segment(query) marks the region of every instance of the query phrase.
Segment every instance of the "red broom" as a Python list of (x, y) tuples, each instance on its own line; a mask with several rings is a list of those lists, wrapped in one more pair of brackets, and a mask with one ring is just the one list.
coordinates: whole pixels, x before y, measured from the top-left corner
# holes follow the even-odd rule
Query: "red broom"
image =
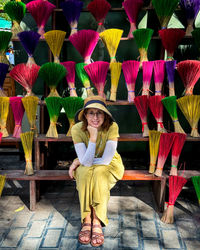
[(128, 101), (130, 102), (134, 102), (135, 96), (135, 85), (139, 69), (140, 62), (134, 60), (130, 60), (128, 61), (124, 61), (122, 64), (122, 68), (124, 75), (127, 87), (128, 93)]
[(81, 30), (76, 33), (70, 36), (69, 39), (70, 41), (73, 45), (78, 51), (83, 58), (84, 59), (84, 63), (89, 64), (91, 61), (91, 56), (94, 50), (99, 38), (99, 33), (95, 31), (91, 30)]
[(175, 28), (168, 28), (170, 29), (165, 29), (159, 30), (159, 33), (162, 43), (163, 46), (167, 52), (167, 60), (174, 60), (173, 58), (174, 52), (178, 46), (180, 42), (185, 35), (185, 31), (181, 29)]
[(130, 28), (128, 36), (128, 38), (133, 38), (133, 36), (132, 32), (136, 30), (136, 24), (138, 16), (138, 14), (143, 5), (143, 0), (127, 0), (122, 3), (122, 4), (127, 15), (130, 23)]
[(21, 99), (23, 98), (21, 97), (10, 97), (9, 102), (10, 100), (10, 103), (14, 118), (15, 122), (15, 126), (13, 134), (13, 137), (20, 138), (20, 135), (22, 131), (21, 130), (21, 126), (24, 113), (25, 110)]
[(92, 82), (96, 88), (98, 93), (98, 95), (103, 96), (101, 97), (105, 98), (104, 89), (104, 85), (105, 87), (107, 73), (109, 68), (109, 63), (107, 62), (101, 61), (97, 61), (88, 65), (84, 66), (84, 68), (90, 78)]
[(146, 95), (149, 96), (150, 86), (152, 75), (153, 71), (154, 61), (144, 61), (142, 62), (143, 78), (143, 84), (142, 95)]
[(165, 73), (165, 61), (163, 60), (157, 60), (155, 61), (154, 62), (154, 75), (155, 91), (155, 95), (161, 95), (162, 87), (164, 79)]
[(161, 220), (163, 222), (168, 224), (172, 224), (174, 221), (174, 206), (175, 202), (183, 187), (186, 183), (187, 181), (188, 180), (181, 176), (169, 176), (169, 200), (167, 208), (164, 212), (162, 217)]
[(148, 97), (145, 95), (143, 96), (139, 96), (135, 97), (134, 101), (142, 123), (142, 129), (143, 137), (148, 137), (149, 135), (149, 130), (147, 120), (148, 101)]
[(75, 85), (75, 62), (73, 61), (69, 61), (65, 62), (60, 63), (66, 68), (67, 72), (66, 76), (66, 80), (68, 84), (70, 92), (70, 96), (77, 96)]
[(186, 61), (182, 61), (177, 64), (177, 70), (180, 76), (185, 87), (185, 95), (192, 95), (194, 87), (200, 76), (200, 61), (194, 60), (184, 60)]

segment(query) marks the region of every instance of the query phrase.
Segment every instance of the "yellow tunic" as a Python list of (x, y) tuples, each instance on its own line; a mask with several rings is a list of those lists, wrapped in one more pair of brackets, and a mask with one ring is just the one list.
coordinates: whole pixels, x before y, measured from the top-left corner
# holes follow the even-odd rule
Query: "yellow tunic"
[[(107, 211), (107, 207), (108, 201), (110, 197), (110, 189), (116, 184), (117, 180), (119, 180), (123, 177), (124, 169), (121, 157), (116, 151), (114, 156), (112, 160), (109, 165), (93, 165), (89, 167), (81, 165), (78, 167), (74, 173), (74, 176), (76, 180), (76, 185), (79, 195), (80, 206), (81, 214), (81, 221), (83, 222), (84, 218), (90, 213), (90, 205), (94, 208), (97, 216), (105, 226), (108, 224)], [(102, 157), (107, 140), (115, 139), (119, 136), (117, 123), (113, 122), (108, 131), (104, 131), (100, 130), (97, 137), (95, 157)], [(82, 128), (82, 121), (73, 126), (71, 131), (72, 137), (74, 143), (79, 143), (84, 142), (87, 148), (89, 141), (89, 135), (88, 131), (84, 132), (81, 128)]]

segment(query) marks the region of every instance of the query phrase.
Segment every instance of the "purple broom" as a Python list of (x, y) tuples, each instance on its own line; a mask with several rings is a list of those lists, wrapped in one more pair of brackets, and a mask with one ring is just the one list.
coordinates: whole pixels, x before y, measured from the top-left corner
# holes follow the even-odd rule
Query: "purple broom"
[(144, 61), (142, 62), (143, 78), (143, 84), (142, 95), (146, 95), (149, 96), (149, 93), (150, 89), (149, 89), (151, 81), (153, 71), (154, 61)]
[(163, 60), (157, 60), (155, 61), (154, 62), (154, 75), (155, 91), (155, 95), (161, 95), (162, 87), (164, 79), (165, 73), (165, 61)]
[(8, 72), (9, 65), (4, 63), (0, 63), (0, 97), (2, 97), (6, 96), (3, 90), (3, 87), (4, 81), (6, 77), (7, 72)]
[(175, 96), (174, 78), (176, 65), (176, 60), (172, 60), (174, 61), (166, 61), (165, 63), (168, 80), (169, 86), (169, 96)]

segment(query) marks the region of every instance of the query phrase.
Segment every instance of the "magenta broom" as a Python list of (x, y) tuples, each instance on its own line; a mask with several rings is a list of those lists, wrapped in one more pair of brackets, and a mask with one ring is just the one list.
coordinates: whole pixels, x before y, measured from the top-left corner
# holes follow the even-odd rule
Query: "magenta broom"
[(0, 142), (1, 144), (2, 136), (3, 134), (0, 132)]
[(174, 61), (166, 61), (165, 63), (167, 75), (169, 86), (169, 96), (175, 96), (175, 92), (174, 79), (176, 64), (176, 60), (172, 60)]
[(149, 96), (150, 86), (152, 75), (153, 71), (154, 61), (143, 61), (142, 63), (143, 79), (143, 84), (142, 95), (146, 95)]
[(154, 61), (154, 75), (155, 91), (155, 95), (161, 95), (162, 89), (165, 73), (165, 61), (163, 60), (158, 60)]

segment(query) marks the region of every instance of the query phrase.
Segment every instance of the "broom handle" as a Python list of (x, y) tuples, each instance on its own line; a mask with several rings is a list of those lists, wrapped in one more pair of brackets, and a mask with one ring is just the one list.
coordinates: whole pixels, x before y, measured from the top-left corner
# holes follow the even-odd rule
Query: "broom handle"
[(129, 39), (135, 37), (133, 35), (133, 31), (137, 30), (136, 29), (136, 23), (130, 22), (130, 28), (128, 36)]

